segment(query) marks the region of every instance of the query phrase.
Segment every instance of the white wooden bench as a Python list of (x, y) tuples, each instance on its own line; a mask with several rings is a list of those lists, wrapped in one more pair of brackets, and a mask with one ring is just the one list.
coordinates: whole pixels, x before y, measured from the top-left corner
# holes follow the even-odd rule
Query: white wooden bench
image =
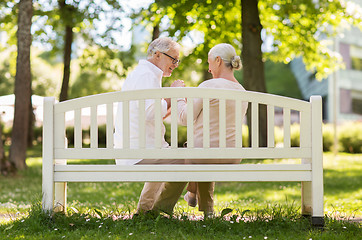
[[(131, 182), (160, 181), (205, 181), (228, 182), (236, 181), (247, 182), (265, 182), (276, 181), (301, 182), (302, 214), (312, 216), (312, 223), (316, 225), (324, 225), (323, 186), (322, 123), (322, 102), (320, 96), (311, 96), (310, 102), (268, 94), (247, 91), (243, 92), (234, 90), (187, 88), (164, 88), (156, 89), (106, 93), (55, 103), (54, 98), (48, 97), (44, 99), (43, 152), (43, 211), (51, 211), (60, 206), (62, 211), (66, 211), (66, 182)], [(204, 116), (204, 148), (195, 148), (193, 141), (193, 118), (192, 104), (188, 105), (187, 136), (187, 148), (181, 148), (177, 146), (177, 98), (186, 97), (190, 103), (193, 98), (204, 98), (204, 115), (208, 114), (209, 104), (209, 99), (220, 99), (220, 148), (209, 148), (208, 120)], [(145, 141), (140, 137), (140, 149), (129, 149), (129, 142), (128, 107), (123, 108), (124, 145), (122, 149), (113, 147), (114, 120), (115, 116), (113, 109), (118, 102), (122, 102), (126, 107), (131, 100), (139, 101), (140, 106), (144, 106), (145, 99), (155, 99), (155, 117), (155, 132), (156, 143), (154, 148), (145, 148)], [(224, 159), (279, 159), (283, 158), (292, 159), (302, 159), (296, 164), (282, 164), (192, 165), (117, 165), (113, 164), (105, 165), (67, 165), (66, 159), (118, 159), (116, 158), (134, 159)], [(227, 148), (225, 144), (225, 100), (236, 100), (236, 146)], [(171, 139), (170, 148), (161, 148), (161, 98), (171, 98)], [(251, 147), (242, 147), (242, 122), (241, 107), (243, 102), (250, 102), (248, 111), (251, 111)], [(259, 147), (259, 131), (258, 126), (259, 116), (259, 107), (262, 103), (267, 106), (267, 147)], [(99, 105), (106, 106), (106, 146), (101, 148), (98, 144), (98, 137), (97, 110)], [(278, 107), (283, 109), (283, 122), (284, 142), (283, 146), (276, 146), (274, 132), (274, 112)], [(82, 147), (82, 129), (81, 124), (82, 112), (83, 108), (90, 108), (90, 147)], [(291, 147), (291, 110), (299, 111), (300, 131), (300, 147)], [(67, 111), (74, 114), (74, 147), (67, 146), (65, 116)], [(145, 130), (140, 120), (140, 136), (145, 136)], [(144, 119), (144, 111), (140, 110), (140, 115)]]

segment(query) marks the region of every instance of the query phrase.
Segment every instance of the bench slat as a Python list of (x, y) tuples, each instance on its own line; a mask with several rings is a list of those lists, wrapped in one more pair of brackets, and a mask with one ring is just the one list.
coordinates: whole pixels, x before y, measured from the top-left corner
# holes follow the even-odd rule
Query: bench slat
[(235, 147), (242, 147), (242, 103), (240, 100), (236, 100), (235, 103)]
[(146, 144), (146, 135), (145, 130), (146, 132), (144, 121), (145, 123), (145, 100), (141, 100), (138, 102), (139, 106), (139, 116), (138, 120), (139, 130), (139, 147), (141, 148), (145, 148)]
[(259, 146), (259, 104), (256, 102), (252, 102), (251, 107), (252, 110), (251, 115), (251, 144), (252, 148), (258, 148)]
[(65, 141), (66, 134), (65, 136), (65, 113), (59, 113), (54, 115), (54, 126), (57, 126), (53, 128), (54, 134), (54, 147), (57, 148), (66, 148)]
[(228, 182), (232, 181), (255, 182), (284, 181), (291, 182), (295, 181), (299, 182), (303, 181), (304, 182), (311, 181), (311, 171), (253, 171), (247, 170), (245, 171), (235, 171), (231, 172), (219, 171), (189, 172), (188, 173), (172, 171), (162, 172), (147, 172), (147, 174), (135, 174), (135, 172), (110, 172), (105, 175), (104, 173), (100, 172), (54, 172), (54, 182), (62, 182), (66, 181), (71, 182), (120, 182), (153, 182), (164, 182), (162, 181), (172, 182), (207, 181)]
[(209, 100), (211, 99), (203, 99), (203, 147), (205, 148), (209, 148), (210, 146), (210, 133), (209, 129), (210, 117), (210, 107)]
[(193, 134), (194, 126), (194, 121), (193, 114), (194, 116), (193, 109), (193, 105), (194, 99), (192, 98), (188, 98), (187, 101), (187, 148), (193, 148), (194, 146), (194, 132)]
[(288, 147), (288, 149), (291, 145), (291, 137), (290, 120), (290, 109), (288, 108), (283, 108), (283, 127), (284, 143), (284, 147)]
[(130, 139), (129, 118), (129, 101), (124, 101), (122, 104), (122, 113), (123, 131), (123, 148), (125, 149), (129, 149), (130, 145)]
[(82, 148), (82, 135), (81, 118), (81, 109), (76, 109), (74, 112), (74, 147), (78, 149)]
[(54, 149), (55, 158), (66, 159), (108, 159), (129, 158), (140, 159), (138, 158), (157, 159), (182, 159), (186, 158), (209, 159), (213, 159), (232, 158), (237, 159), (241, 158), (246, 159), (250, 158), (263, 159), (267, 156), (269, 158), (293, 158), (311, 158), (311, 148), (281, 148), (277, 149), (269, 148), (226, 148), (222, 150), (218, 148), (213, 148), (205, 149), (197, 148), (189, 149), (191, 148), (165, 149), (143, 149), (140, 151), (137, 149), (110, 149), (102, 148), (94, 149), (84, 148), (82, 149)]
[(156, 99), (155, 100), (154, 106), (155, 108), (154, 114), (155, 122), (155, 130), (154, 128), (155, 134), (155, 147), (157, 148), (161, 148), (162, 146), (161, 139), (162, 141), (162, 130), (161, 132), (162, 126), (161, 100), (162, 99), (158, 98)]
[(231, 164), (208, 164), (176, 165), (177, 164), (166, 165), (162, 164), (158, 165), (116, 165), (112, 164), (104, 165), (83, 165), (79, 164), (69, 165), (54, 165), (55, 172), (156, 172), (166, 172), (170, 171), (177, 172), (201, 172), (205, 171), (210, 172), (217, 172), (221, 171), (226, 172), (249, 171), (311, 171), (311, 163), (307, 164)]
[(175, 149), (176, 148), (178, 147), (178, 116), (177, 103), (177, 99), (173, 98), (172, 100), (171, 98), (171, 148)]
[(114, 128), (113, 115), (113, 103), (108, 103), (107, 105), (107, 109), (106, 132), (106, 140), (107, 148), (109, 149), (113, 148), (114, 144), (114, 138), (113, 134)]
[(226, 102), (224, 99), (220, 99), (222, 100), (219, 100), (219, 147), (221, 148), (225, 148), (226, 146)]
[(275, 122), (275, 109), (273, 105), (268, 105), (267, 108), (267, 132), (268, 130), (267, 137), (267, 145), (270, 149), (271, 148), (275, 147), (275, 138), (274, 134)]
[(287, 107), (299, 111), (310, 111), (310, 103), (306, 101), (280, 96), (269, 94), (249, 91), (229, 90), (222, 89), (200, 88), (184, 87), (186, 88), (170, 88), (152, 89), (152, 91), (149, 89), (129, 91), (106, 93), (83, 97), (62, 102), (56, 104), (54, 110), (55, 113), (70, 111), (74, 110), (76, 108), (85, 108), (93, 105), (97, 105), (123, 101), (133, 99), (156, 99), (161, 96), (164, 98), (198, 98), (201, 96), (208, 98), (213, 98), (216, 96), (221, 99), (241, 100), (247, 103), (251, 99), (256, 102), (267, 105), (270, 104), (277, 106)]
[(98, 148), (98, 133), (97, 116), (97, 106), (92, 106), (91, 109), (91, 121), (90, 132), (91, 144), (91, 148), (95, 148), (94, 149)]

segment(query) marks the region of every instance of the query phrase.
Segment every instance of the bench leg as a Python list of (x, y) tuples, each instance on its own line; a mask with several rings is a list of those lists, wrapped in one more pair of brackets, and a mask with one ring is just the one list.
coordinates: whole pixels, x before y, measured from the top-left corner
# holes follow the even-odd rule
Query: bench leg
[(62, 212), (66, 213), (67, 203), (67, 183), (65, 182), (59, 182), (55, 183), (55, 202), (54, 211), (57, 212)]
[(44, 212), (46, 212), (50, 213), (53, 211), (54, 193), (54, 182), (50, 181), (52, 180), (46, 181), (43, 180), (42, 193), (42, 208)]
[(312, 195), (311, 186), (311, 182), (302, 182), (301, 185), (301, 201), (302, 205), (301, 207), (302, 215), (305, 216), (311, 216), (312, 214)]
[(320, 171), (313, 174), (312, 191), (312, 224), (316, 227), (323, 227), (324, 225), (324, 199), (323, 178), (323, 170)]

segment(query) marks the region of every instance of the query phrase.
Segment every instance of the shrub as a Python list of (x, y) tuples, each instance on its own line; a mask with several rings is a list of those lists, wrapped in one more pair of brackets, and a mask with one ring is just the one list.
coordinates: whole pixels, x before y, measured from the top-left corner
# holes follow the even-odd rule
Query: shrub
[(341, 151), (349, 153), (362, 153), (362, 122), (357, 122), (353, 123), (347, 123), (342, 126), (338, 132), (339, 132), (339, 144)]
[(323, 152), (332, 151), (334, 142), (334, 132), (333, 125), (331, 124), (323, 124), (322, 129), (323, 127)]
[(291, 146), (294, 147), (299, 147), (300, 145), (300, 125), (298, 124), (295, 124), (291, 125)]

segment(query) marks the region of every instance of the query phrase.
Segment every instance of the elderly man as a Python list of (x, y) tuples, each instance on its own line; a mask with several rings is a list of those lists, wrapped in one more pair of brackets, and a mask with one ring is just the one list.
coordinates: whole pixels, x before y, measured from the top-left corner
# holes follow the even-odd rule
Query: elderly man
[[(174, 69), (178, 67), (179, 61), (179, 53), (180, 45), (171, 39), (165, 37), (156, 39), (150, 44), (147, 53), (147, 60), (140, 60), (138, 66), (129, 74), (122, 87), (122, 91), (158, 88), (162, 88), (162, 77), (170, 77)], [(137, 208), (137, 212), (146, 212), (152, 209), (154, 201), (160, 192), (162, 183), (154, 182), (146, 182), (140, 196), (139, 202)], [(155, 136), (154, 115), (154, 100), (145, 100), (145, 112), (146, 118), (145, 122), (146, 136), (146, 147), (154, 147)], [(130, 148), (138, 147), (139, 142), (138, 125), (139, 114), (138, 103), (134, 101), (129, 102), (130, 136)], [(116, 159), (117, 165), (150, 164), (182, 164), (183, 160), (142, 159)], [(122, 110), (123, 104), (119, 102), (116, 118), (114, 138), (115, 147), (121, 148), (123, 144), (122, 123)], [(170, 106), (169, 100), (162, 99), (162, 116), (165, 117)], [(164, 140), (165, 128), (163, 124), (162, 131), (162, 147), (166, 149), (170, 145)]]

